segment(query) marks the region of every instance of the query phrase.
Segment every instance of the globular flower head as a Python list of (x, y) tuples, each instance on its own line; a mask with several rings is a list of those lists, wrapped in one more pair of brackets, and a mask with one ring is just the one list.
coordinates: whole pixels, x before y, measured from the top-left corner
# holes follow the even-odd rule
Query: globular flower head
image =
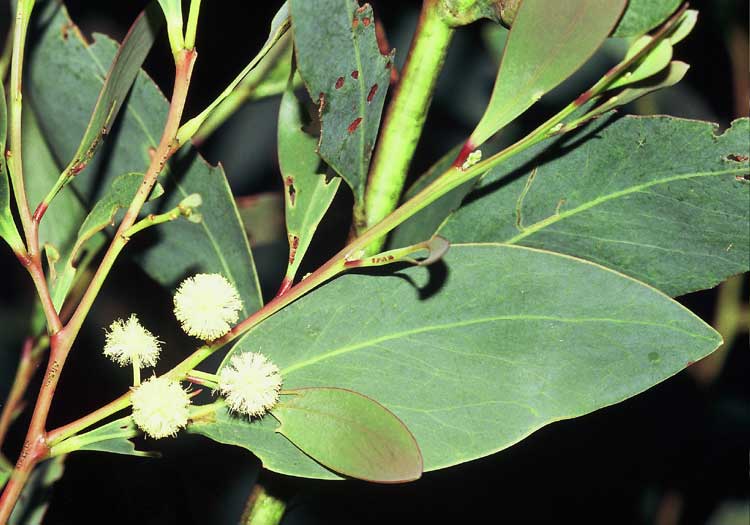
[(219, 390), (225, 397), (227, 404), (231, 410), (254, 417), (259, 417), (273, 407), (278, 401), (282, 380), (278, 367), (267, 359), (263, 354), (247, 352), (235, 355), (231, 358), (230, 363), (223, 368), (219, 374)]
[(104, 355), (112, 359), (122, 366), (135, 362), (141, 367), (151, 367), (156, 364), (160, 351), (160, 341), (150, 332), (141, 325), (136, 315), (132, 314), (127, 321), (118, 319), (113, 322), (106, 333), (106, 338), (103, 351)]
[(131, 399), (133, 408), (133, 419), (137, 426), (149, 436), (156, 439), (176, 435), (179, 430), (187, 425), (189, 414), (190, 397), (178, 382), (165, 377), (152, 377), (133, 390)]
[(232, 284), (220, 274), (198, 274), (184, 280), (179, 287), (174, 297), (175, 314), (185, 332), (189, 335), (208, 341), (214, 340), (226, 334), (231, 329), (231, 325), (237, 321), (242, 304), (239, 294)]

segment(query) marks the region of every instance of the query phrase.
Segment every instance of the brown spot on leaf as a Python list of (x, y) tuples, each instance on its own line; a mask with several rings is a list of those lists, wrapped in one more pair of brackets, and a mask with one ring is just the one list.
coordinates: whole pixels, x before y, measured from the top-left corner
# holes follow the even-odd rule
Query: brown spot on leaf
[(344, 78), (339, 76), (335, 83), (335, 87), (336, 89), (340, 89), (344, 84)]
[(362, 20), (363, 25), (366, 27), (370, 25), (371, 21), (372, 20), (368, 17), (364, 17)]
[(294, 206), (295, 202), (296, 190), (294, 186), (294, 181), (293, 177), (289, 176), (285, 178), (285, 184), (287, 187), (287, 191), (289, 196), (290, 206)]
[(739, 154), (731, 154), (727, 156), (727, 160), (738, 162), (745, 162), (749, 160), (750, 160), (750, 156)]
[(296, 255), (299, 244), (299, 237), (295, 235), (290, 235), (289, 238), (290, 251), (289, 256), (289, 265), (293, 264), (296, 258)]
[(357, 117), (348, 127), (348, 133), (352, 133), (357, 129), (360, 124), (362, 120), (362, 117)]
[(371, 87), (367, 96), (367, 101), (368, 103), (372, 101), (378, 89), (378, 84), (376, 83)]
[(357, 70), (353, 70), (351, 73), (351, 77), (354, 79), (358, 79), (359, 75), (359, 71)]
[(359, 19), (355, 16), (352, 22), (352, 28), (353, 30), (356, 29), (359, 23)]

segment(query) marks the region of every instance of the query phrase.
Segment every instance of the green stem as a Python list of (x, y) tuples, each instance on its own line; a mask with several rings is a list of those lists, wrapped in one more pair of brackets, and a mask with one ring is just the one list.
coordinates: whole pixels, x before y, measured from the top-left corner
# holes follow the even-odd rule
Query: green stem
[(186, 122), (179, 128), (177, 135), (177, 141), (182, 144), (187, 143), (197, 132), (209, 116), (237, 87), (240, 83), (256, 66), (266, 55), (274, 45), (286, 32), (290, 26), (290, 22), (288, 18), (280, 24), (266, 42), (261, 50), (239, 74), (210, 105), (199, 114)]
[(193, 369), (187, 373), (186, 378), (190, 382), (216, 390), (218, 389), (219, 379), (217, 375), (205, 372), (199, 370)]
[[(424, 0), (419, 21), (395, 95), (388, 108), (376, 149), (365, 192), (364, 221), (355, 219), (355, 225), (358, 234), (378, 223), (395, 209), (401, 195), (412, 158), (421, 134), (438, 76), (442, 68), (454, 30), (443, 20), (438, 4), (435, 0)], [(384, 239), (375, 239), (368, 251), (374, 254), (382, 248)]]
[(185, 35), (185, 47), (190, 50), (194, 49), (197, 29), (198, 18), (201, 4), (201, 0), (191, 0), (189, 13)]
[(150, 227), (167, 222), (175, 220), (181, 216), (186, 214), (186, 209), (179, 206), (171, 210), (162, 214), (150, 214), (136, 223), (123, 234), (128, 238), (141, 231)]
[[(287, 75), (283, 75), (284, 81), (279, 83), (279, 90), (268, 92), (264, 89), (262, 93), (257, 92), (258, 87), (281, 66), (280, 62), (284, 60), (289, 61), (293, 44), (291, 35), (286, 34), (270, 49), (264, 59), (258, 63), (254, 70), (247, 74), (230, 94), (225, 97), (206, 117), (192, 138), (193, 143), (198, 145), (204, 142), (223, 124), (243, 106), (246, 102), (282, 92), (286, 84)], [(295, 77), (298, 85), (300, 83), (299, 76)]]
[[(286, 509), (286, 503), (279, 495), (274, 493), (267, 488), (260, 481), (255, 484), (248, 500), (240, 522), (243, 525), (278, 525), (282, 519)], [(263, 470), (260, 475), (263, 476)]]
[[(22, 82), (25, 45), (29, 20), (36, 0), (18, 0), (16, 8), (16, 16), (13, 34), (13, 45), (11, 59), (9, 105), (9, 146), (7, 154), (9, 171), (19, 215), (28, 241), (33, 229), (32, 217), (27, 199), (23, 174), (22, 143), (21, 123), (22, 119)], [(33, 247), (27, 247), (31, 251)]]

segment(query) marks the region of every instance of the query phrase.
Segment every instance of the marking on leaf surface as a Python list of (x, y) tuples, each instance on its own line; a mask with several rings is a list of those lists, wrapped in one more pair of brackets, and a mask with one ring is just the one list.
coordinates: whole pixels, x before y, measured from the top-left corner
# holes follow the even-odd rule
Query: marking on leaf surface
[(362, 120), (362, 117), (357, 117), (348, 127), (347, 129), (350, 134), (355, 132)]
[(517, 201), (516, 206), (516, 227), (520, 232), (524, 232), (525, 228), (523, 224), (522, 212), (523, 202), (535, 179), (539, 168), (535, 166), (527, 179), (523, 189)]

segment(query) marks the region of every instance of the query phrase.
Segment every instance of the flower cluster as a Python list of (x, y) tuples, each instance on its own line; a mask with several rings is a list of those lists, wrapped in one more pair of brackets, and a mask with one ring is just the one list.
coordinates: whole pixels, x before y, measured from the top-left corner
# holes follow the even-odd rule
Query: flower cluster
[(137, 426), (149, 436), (156, 439), (176, 435), (178, 431), (188, 425), (190, 398), (187, 391), (183, 389), (179, 382), (170, 379), (166, 377), (152, 377), (133, 390), (131, 399), (133, 408), (133, 419)]
[(198, 274), (184, 280), (179, 287), (174, 297), (174, 312), (184, 331), (189, 335), (208, 341), (214, 340), (228, 333), (233, 325), (238, 319), (242, 304), (239, 294), (232, 284), (220, 274)]
[(254, 417), (261, 416), (273, 407), (278, 401), (282, 380), (278, 367), (260, 353), (244, 352), (233, 356), (228, 364), (219, 372), (219, 390), (225, 396), (227, 404), (231, 410)]
[(107, 332), (103, 351), (105, 356), (109, 357), (122, 366), (132, 364), (139, 367), (151, 367), (155, 365), (159, 355), (161, 342), (150, 332), (141, 325), (136, 315), (132, 314), (127, 321), (118, 319), (113, 322)]
[[(132, 416), (135, 423), (146, 435), (156, 439), (174, 435), (188, 424), (190, 396), (178, 381), (167, 376), (151, 378), (140, 384), (140, 368), (155, 366), (161, 349), (161, 341), (140, 324), (134, 313), (125, 321), (118, 319), (113, 322), (106, 333), (104, 354), (121, 365), (132, 364), (134, 369), (134, 387), (132, 391)], [(186, 334), (208, 341), (213, 341), (228, 333), (238, 318), (242, 305), (238, 292), (228, 280), (219, 274), (198, 274), (183, 281), (174, 296), (174, 312)], [(234, 356), (215, 379), (231, 410), (254, 417), (263, 415), (278, 402), (282, 380), (278, 367), (260, 353), (243, 353)]]

